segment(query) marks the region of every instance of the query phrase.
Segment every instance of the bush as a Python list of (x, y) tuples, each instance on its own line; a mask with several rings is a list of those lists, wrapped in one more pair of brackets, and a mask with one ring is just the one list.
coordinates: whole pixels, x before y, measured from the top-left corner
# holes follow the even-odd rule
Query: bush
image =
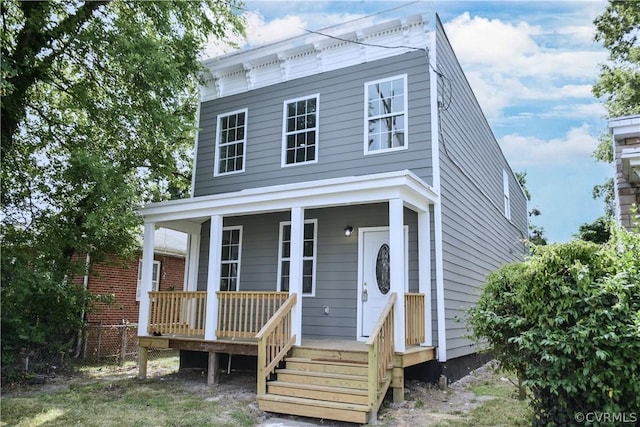
[(491, 274), (479, 302), (469, 313), (469, 323), (477, 340), (486, 339), (489, 348), (505, 368), (515, 370), (533, 394), (534, 425), (573, 425), (577, 413), (599, 412), (612, 414), (636, 412), (640, 405), (640, 234), (614, 229), (612, 239), (603, 246), (578, 240), (563, 244), (535, 247), (531, 256), (524, 262), (508, 265)]

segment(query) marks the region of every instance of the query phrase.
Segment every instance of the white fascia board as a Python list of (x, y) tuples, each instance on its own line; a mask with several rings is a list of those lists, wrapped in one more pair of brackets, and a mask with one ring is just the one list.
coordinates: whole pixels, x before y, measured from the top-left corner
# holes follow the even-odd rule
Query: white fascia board
[(197, 218), (205, 219), (213, 214), (226, 215), (248, 214), (289, 210), (291, 207), (298, 206), (306, 208), (314, 208), (353, 204), (384, 202), (392, 198), (401, 197), (408, 205), (420, 210), (428, 209), (428, 205), (439, 200), (438, 194), (427, 184), (410, 171), (405, 170), (395, 172), (321, 180), (251, 189), (234, 192), (157, 203), (149, 205), (140, 211), (146, 222), (159, 222), (185, 220)]
[(632, 116), (628, 116), (611, 119), (608, 124), (612, 134), (616, 140), (624, 139), (627, 138), (640, 137), (640, 115), (636, 115)]
[(204, 85), (200, 88), (201, 102), (212, 100), (290, 80), (397, 55), (424, 48), (428, 38), (428, 26), (422, 15), (416, 15), (403, 19), (396, 19), (362, 28), (362, 22), (353, 22), (319, 31), (320, 35), (312, 33), (206, 60), (202, 63), (205, 69), (203, 73)]

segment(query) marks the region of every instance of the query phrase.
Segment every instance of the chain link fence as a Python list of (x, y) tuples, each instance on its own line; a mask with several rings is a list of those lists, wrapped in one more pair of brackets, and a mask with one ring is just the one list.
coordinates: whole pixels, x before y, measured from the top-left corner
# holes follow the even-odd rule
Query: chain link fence
[[(83, 360), (92, 363), (117, 364), (122, 364), (126, 361), (137, 361), (138, 357), (138, 325), (133, 323), (113, 325), (103, 325), (101, 322), (96, 324), (90, 324), (86, 330), (84, 342)], [(176, 351), (169, 349), (149, 349), (148, 360), (152, 360), (177, 355)]]

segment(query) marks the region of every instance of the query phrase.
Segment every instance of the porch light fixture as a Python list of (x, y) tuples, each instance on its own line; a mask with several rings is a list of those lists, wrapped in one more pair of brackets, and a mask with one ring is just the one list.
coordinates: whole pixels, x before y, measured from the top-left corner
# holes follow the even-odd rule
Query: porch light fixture
[(347, 225), (344, 230), (344, 233), (345, 237), (350, 237), (353, 231), (353, 227), (349, 225)]

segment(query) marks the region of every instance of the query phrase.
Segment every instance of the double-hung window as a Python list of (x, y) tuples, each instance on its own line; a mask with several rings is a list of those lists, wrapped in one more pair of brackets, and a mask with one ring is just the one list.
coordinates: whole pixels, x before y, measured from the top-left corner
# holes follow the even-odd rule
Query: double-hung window
[[(152, 287), (151, 291), (159, 291), (159, 277), (161, 264), (160, 261), (155, 261), (154, 259), (153, 263), (152, 276)], [(140, 299), (140, 291), (142, 276), (142, 260), (140, 260), (138, 264), (137, 288), (136, 293), (136, 300), (139, 301)]]
[(247, 109), (240, 110), (219, 115), (217, 121), (216, 151), (214, 171), (215, 176), (243, 172), (245, 168), (246, 137), (247, 133)]
[(402, 75), (365, 83), (365, 141), (364, 152), (367, 154), (404, 149), (407, 149), (407, 75)]
[[(317, 248), (317, 219), (305, 220), (303, 234), (303, 251), (302, 255), (303, 265), (302, 287), (303, 295), (314, 296), (315, 294), (316, 258)], [(280, 225), (279, 250), (278, 281), (278, 290), (284, 292), (289, 291), (291, 252), (290, 254), (291, 242), (291, 222), (282, 222)]]
[(317, 94), (313, 96), (284, 101), (283, 126), (282, 167), (306, 163), (313, 163), (317, 162), (318, 156), (318, 117), (319, 95)]
[(224, 227), (222, 231), (221, 264), (221, 270), (220, 291), (237, 291), (239, 286), (242, 238), (242, 226), (235, 226), (233, 227)]

